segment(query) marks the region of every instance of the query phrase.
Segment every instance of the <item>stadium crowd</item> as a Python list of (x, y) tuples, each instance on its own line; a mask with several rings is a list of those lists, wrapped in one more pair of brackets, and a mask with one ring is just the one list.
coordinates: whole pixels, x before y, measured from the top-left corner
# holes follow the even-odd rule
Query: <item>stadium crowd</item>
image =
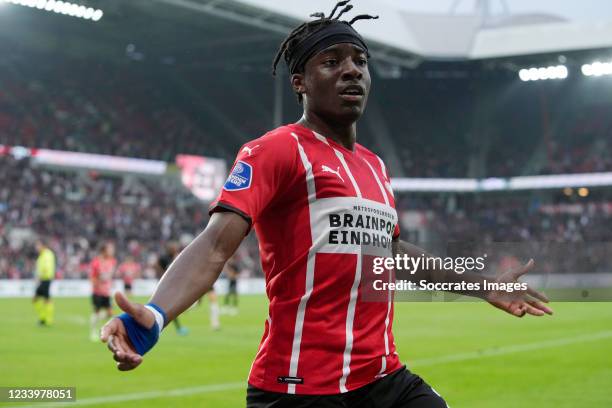
[[(532, 257), (540, 261), (539, 270), (552, 273), (609, 272), (612, 268), (608, 255), (612, 248), (609, 242), (612, 229), (612, 200), (608, 197), (573, 199), (566, 197), (554, 199), (551, 192), (544, 201), (541, 196), (514, 194), (475, 197), (468, 194), (462, 197), (436, 196), (418, 197), (402, 195), (399, 202), (400, 214), (410, 212), (418, 216), (412, 218), (413, 225), (404, 225), (406, 230), (418, 225), (427, 233), (419, 238), (426, 243), (441, 243), (448, 248), (472, 243), (481, 248), (488, 248), (499, 256), (502, 251), (527, 258)], [(486, 249), (472, 250), (486, 253)]]
[[(84, 278), (88, 276), (90, 262), (106, 240), (115, 243), (120, 262), (130, 255), (142, 266), (144, 277), (155, 278), (154, 265), (168, 242), (176, 242), (185, 245), (202, 230), (208, 221), (207, 208), (175, 179), (146, 178), (131, 176), (106, 176), (91, 172), (68, 172), (38, 168), (27, 159), (18, 160), (10, 156), (0, 157), (0, 279), (28, 278), (33, 276), (35, 255), (32, 243), (41, 236), (56, 253), (58, 265), (58, 278)], [(257, 244), (253, 237), (249, 237), (239, 251), (238, 258), (247, 275), (259, 274)]]
[[(173, 161), (176, 155), (183, 153), (211, 156), (233, 160), (238, 141), (215, 137), (221, 130), (189, 101), (192, 97), (184, 94), (157, 70), (142, 71), (129, 64), (107, 63), (85, 59), (71, 60), (69, 69), (62, 61), (43, 55), (38, 56), (9, 52), (0, 66), (0, 144), (55, 149)], [(504, 106), (483, 113), (482, 123), (475, 123), (472, 114), (466, 115), (464, 106), (475, 103), (468, 79), (452, 83), (447, 81), (380, 81), (375, 96), (384, 107), (381, 115), (391, 135), (406, 177), (509, 177), (517, 175), (612, 171), (612, 159), (607, 153), (612, 127), (612, 117), (606, 104), (591, 100), (581, 91), (573, 91), (574, 99), (584, 103), (564, 102), (550, 101), (551, 118), (545, 132), (539, 111), (524, 101), (534, 97), (527, 88), (506, 100)], [(260, 136), (267, 128), (261, 110), (232, 108), (236, 98), (229, 97), (225, 78), (219, 78), (219, 85), (195, 81), (227, 115), (226, 121), (231, 121), (248, 137)], [(377, 135), (365, 126), (359, 140), (384, 156), (386, 150), (377, 145)], [(240, 90), (252, 85), (250, 96), (262, 93), (260, 81), (241, 81)], [(539, 161), (530, 159), (537, 151), (542, 153)]]
[(542, 174), (575, 173), (604, 172), (612, 171), (612, 158), (608, 153), (612, 146), (610, 140), (612, 140), (612, 117), (609, 104), (589, 106), (579, 112), (571, 123), (566, 124), (567, 133), (564, 138), (556, 138), (551, 141), (549, 151), (550, 159), (542, 170)]
[(5, 58), (11, 63), (0, 64), (0, 144), (113, 155), (170, 161), (178, 154), (197, 154), (210, 156), (225, 157), (226, 153), (221, 144), (214, 142), (195, 120), (178, 108), (171, 95), (164, 93), (154, 78), (147, 78), (126, 67), (85, 60), (71, 60), (70, 74), (66, 75), (66, 66), (49, 58), (37, 63), (18, 55), (9, 55)]
[(28, 159), (20, 160), (9, 157), (0, 157), (0, 278), (32, 277), (34, 258), (31, 252), (31, 245), (36, 237), (43, 237), (56, 252), (61, 277), (78, 278), (87, 276), (88, 264), (105, 240), (115, 241), (120, 260), (129, 254), (145, 266), (152, 264), (154, 256), (162, 251), (165, 243), (171, 240), (189, 240), (202, 229), (208, 219), (206, 207), (180, 185), (168, 180), (105, 176), (90, 172), (83, 173), (52, 171), (32, 166)]
[[(215, 136), (220, 133), (195, 113), (191, 101), (178, 87), (160, 82), (160, 71), (135, 69), (130, 63), (104, 63), (84, 58), (70, 60), (70, 65), (50, 55), (23, 54), (8, 50), (0, 64), (0, 144), (75, 151), (171, 161), (181, 152), (233, 159), (237, 144)], [(548, 133), (544, 132), (539, 111), (523, 101), (535, 99), (533, 88), (508, 98), (504, 105), (487, 113), (490, 117), (476, 127), (472, 116), (465, 114), (465, 105), (473, 103), (470, 83), (419, 80), (376, 82), (381, 114), (407, 177), (509, 177), (517, 175), (612, 171), (611, 145), (612, 121), (608, 105), (579, 91), (550, 107)], [(43, 236), (56, 252), (62, 278), (86, 277), (88, 263), (103, 240), (115, 241), (119, 258), (132, 254), (145, 268), (145, 274), (154, 275), (146, 268), (169, 240), (186, 240), (201, 231), (207, 221), (206, 207), (175, 181), (50, 170), (34, 167), (29, 161), (0, 156), (0, 278), (31, 278), (34, 256), (28, 248), (35, 236)], [(422, 213), (428, 236), (440, 241), (564, 242), (571, 243), (607, 241), (611, 229), (610, 200), (590, 198), (585, 208), (550, 206), (525, 197), (450, 200), (446, 197), (400, 197), (400, 213), (415, 212)], [(236, 100), (227, 93), (237, 91), (224, 86), (229, 77), (208, 85), (207, 94), (247, 134), (254, 136), (263, 133), (262, 110), (231, 109)], [(365, 126), (360, 140), (384, 156), (375, 135)], [(257, 243), (251, 238), (245, 250), (246, 265), (256, 265)], [(590, 270), (598, 270), (602, 251), (593, 255)], [(258, 82), (242, 78), (238, 87), (257, 86)], [(531, 153), (540, 151), (540, 160), (531, 160)], [(261, 95), (260, 89), (252, 88), (250, 95)], [(198, 82), (198, 90), (207, 83)]]
[(612, 132), (612, 117), (609, 104), (610, 84), (602, 83), (593, 88), (577, 79), (568, 80), (565, 87), (555, 83), (538, 84), (517, 84), (517, 77), (496, 76), (487, 80), (480, 77), (478, 71), (474, 71), (474, 77), (457, 80), (432, 80), (424, 78), (396, 80), (377, 80), (374, 100), (378, 99), (384, 121), (392, 136), (394, 148), (402, 163), (405, 177), (510, 177), (524, 175), (612, 171), (612, 160), (608, 154)]
[[(0, 278), (28, 278), (32, 276), (34, 257), (31, 246), (36, 237), (44, 237), (57, 254), (59, 276), (63, 278), (83, 278), (87, 276), (89, 264), (100, 244), (107, 240), (115, 241), (120, 260), (131, 254), (143, 267), (145, 277), (154, 277), (152, 266), (167, 242), (175, 240), (187, 242), (203, 229), (208, 219), (206, 206), (174, 180), (102, 175), (91, 172), (67, 172), (36, 167), (27, 159), (18, 160), (10, 156), (0, 157)], [(587, 245), (607, 242), (612, 228), (612, 201), (604, 198), (573, 202), (569, 199), (552, 204), (530, 196), (507, 195), (478, 198), (468, 195), (451, 198), (443, 195), (421, 196), (398, 194), (398, 206), (401, 221), (406, 213), (419, 214), (419, 222), (408, 221), (403, 226), (405, 233), (419, 224), (428, 233), (413, 240), (421, 244), (425, 241), (454, 242), (557, 243), (557, 251), (564, 245)], [(566, 258), (572, 265), (553, 264), (549, 268), (600, 270), (608, 266), (603, 259), (608, 248), (604, 244), (590, 245), (588, 259)], [(256, 239), (251, 236), (239, 254), (253, 277), (259, 273)]]

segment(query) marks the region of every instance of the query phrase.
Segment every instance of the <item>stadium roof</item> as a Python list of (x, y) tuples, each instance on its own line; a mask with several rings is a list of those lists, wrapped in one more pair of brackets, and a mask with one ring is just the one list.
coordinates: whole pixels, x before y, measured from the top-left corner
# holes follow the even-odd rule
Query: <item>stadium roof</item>
[[(78, 0), (79, 4), (103, 8), (105, 17), (96, 23), (12, 5), (0, 1), (0, 38), (20, 46), (27, 46), (59, 53), (119, 60), (133, 58), (145, 63), (157, 62), (193, 67), (198, 69), (219, 68), (230, 71), (250, 70), (267, 71), (281, 39), (299, 22), (304, 21), (314, 11), (329, 12), (336, 0), (129, 0)], [(386, 69), (380, 63), (414, 69), (422, 60), (477, 60), (545, 54), (612, 47), (612, 3), (604, 0), (583, 0), (578, 7), (573, 0), (555, 1), (560, 10), (531, 11), (511, 8), (524, 0), (513, 0), (509, 8), (503, 0), (455, 0), (457, 7), (453, 10), (453, 0), (352, 0), (356, 8), (351, 12), (378, 14), (381, 19), (375, 22), (363, 21), (356, 23), (358, 29), (370, 41), (371, 49), (380, 69)], [(590, 19), (572, 19), (572, 10), (559, 7), (570, 2), (578, 10), (591, 9), (596, 16)], [(537, 4), (550, 4), (550, 0), (541, 0)]]
[[(605, 10), (610, 11), (610, 5), (598, 0), (582, 1), (579, 6), (572, 0), (541, 3), (543, 10), (536, 12), (513, 11), (504, 0), (474, 0), (471, 13), (457, 13), (457, 6), (471, 2), (454, 1), (446, 12), (437, 13), (418, 11), (418, 5), (446, 2), (418, 0), (409, 2), (397, 0), (362, 0), (353, 2), (360, 12), (380, 15), (381, 20), (376, 24), (359, 23), (359, 31), (376, 44), (377, 53), (400, 59), (410, 64), (410, 56), (438, 59), (482, 59), (575, 50), (604, 48), (612, 46), (612, 16), (610, 12), (596, 15), (598, 22), (569, 19), (566, 11), (563, 16), (555, 10), (560, 6), (572, 3), (578, 8), (586, 8), (590, 5), (595, 12)], [(286, 19), (304, 21), (313, 11), (329, 11), (334, 2), (329, 0), (230, 0), (156, 0), (166, 3), (223, 16), (270, 31), (286, 32)], [(496, 12), (495, 8), (501, 5), (501, 11)], [(409, 3), (412, 9), (406, 8)]]
[(104, 10), (104, 17), (98, 22), (88, 21), (26, 7), (5, 3), (0, 0), (0, 49), (7, 51), (19, 51), (28, 50), (44, 52), (52, 56), (67, 56), (121, 62), (131, 62), (149, 65), (172, 65), (202, 69), (241, 70), (243, 64), (264, 69), (268, 68), (281, 39), (280, 34), (237, 23), (215, 13), (202, 13), (207, 10), (198, 8), (199, 13), (188, 7), (178, 7), (172, 2), (148, 0), (74, 0), (87, 6), (98, 7)]

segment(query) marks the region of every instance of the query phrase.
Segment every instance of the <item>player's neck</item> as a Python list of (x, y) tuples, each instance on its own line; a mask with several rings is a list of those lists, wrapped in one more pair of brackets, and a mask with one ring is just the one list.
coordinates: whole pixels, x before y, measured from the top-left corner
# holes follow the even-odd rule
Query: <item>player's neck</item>
[(331, 124), (315, 114), (305, 112), (301, 119), (297, 123), (335, 141), (353, 152), (356, 141), (356, 122), (348, 125), (337, 123), (339, 124)]

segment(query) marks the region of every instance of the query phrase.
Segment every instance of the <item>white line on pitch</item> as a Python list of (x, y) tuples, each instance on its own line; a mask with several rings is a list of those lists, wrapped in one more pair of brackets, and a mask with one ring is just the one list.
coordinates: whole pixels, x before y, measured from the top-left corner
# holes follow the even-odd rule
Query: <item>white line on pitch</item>
[[(468, 360), (517, 353), (586, 342), (612, 338), (612, 331), (603, 331), (601, 332), (578, 336), (531, 343), (490, 348), (479, 351), (455, 354), (431, 358), (414, 360), (406, 365), (410, 368), (427, 366)], [(19, 405), (13, 408), (31, 408), (50, 407), (79, 406), (114, 403), (129, 401), (212, 393), (213, 392), (245, 388), (246, 381), (240, 382), (206, 385), (202, 386), (169, 390), (142, 392), (110, 396), (86, 398), (69, 403), (60, 403), (40, 404), (28, 406)]]
[(491, 357), (509, 354), (561, 346), (605, 339), (612, 338), (612, 331), (603, 331), (601, 332), (578, 336), (563, 338), (531, 343), (505, 346), (484, 349), (476, 351), (415, 360), (407, 364), (408, 368), (415, 367), (419, 367), (477, 359), (485, 357)]

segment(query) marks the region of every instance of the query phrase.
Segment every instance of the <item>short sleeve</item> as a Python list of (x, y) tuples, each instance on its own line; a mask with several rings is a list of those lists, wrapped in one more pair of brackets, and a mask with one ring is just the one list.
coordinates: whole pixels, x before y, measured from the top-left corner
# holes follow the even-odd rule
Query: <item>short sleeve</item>
[(266, 209), (271, 202), (288, 186), (293, 175), (295, 177), (297, 152), (294, 139), (287, 133), (278, 132), (268, 134), (242, 146), (233, 165), (229, 175), (217, 199), (211, 204), (209, 212), (232, 211), (242, 216), (251, 226)]
[(94, 258), (91, 263), (90, 266), (90, 278), (94, 279), (95, 277), (96, 279), (99, 273), (99, 262), (98, 258)]

